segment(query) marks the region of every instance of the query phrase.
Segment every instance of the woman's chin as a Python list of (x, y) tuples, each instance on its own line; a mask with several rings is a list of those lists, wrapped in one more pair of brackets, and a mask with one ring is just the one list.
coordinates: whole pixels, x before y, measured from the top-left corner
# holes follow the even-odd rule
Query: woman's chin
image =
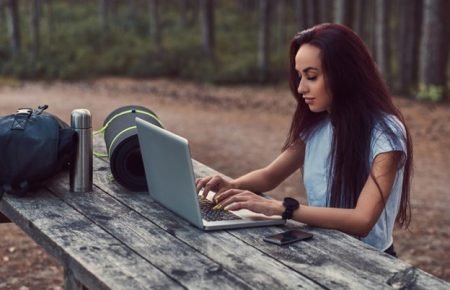
[(312, 112), (316, 113), (320, 113), (326, 111), (328, 110), (326, 108), (322, 108), (317, 106), (315, 106), (312, 104), (308, 104), (309, 110)]

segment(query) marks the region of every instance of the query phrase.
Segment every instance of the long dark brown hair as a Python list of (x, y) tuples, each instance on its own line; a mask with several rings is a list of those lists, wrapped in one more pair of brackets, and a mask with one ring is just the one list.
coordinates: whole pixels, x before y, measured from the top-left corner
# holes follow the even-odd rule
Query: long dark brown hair
[[(328, 202), (330, 207), (354, 208), (363, 187), (369, 175), (376, 181), (370, 169), (369, 158), (373, 131), (376, 126), (384, 131), (393, 145), (406, 144), (406, 156), (403, 156), (401, 165), (404, 165), (404, 170), (400, 208), (396, 220), (401, 226), (408, 227), (411, 218), (409, 197), (412, 165), (412, 145), (409, 132), (405, 124), (403, 116), (393, 103), (391, 96), (364, 42), (351, 30), (343, 25), (326, 23), (318, 25), (297, 34), (291, 42), (290, 51), (290, 88), (297, 102), (297, 106), (292, 121), (290, 130), (283, 148), (284, 150), (297, 141), (299, 136), (308, 137), (322, 120), (329, 117), (333, 128), (330, 177), (331, 181), (330, 196)], [(301, 46), (307, 43), (320, 49), (320, 54), (325, 80), (332, 97), (330, 112), (315, 113), (310, 111), (298, 90), (300, 79), (299, 75), (295, 68), (295, 56)], [(405, 128), (399, 128), (400, 124), (389, 122), (390, 118), (383, 118), (387, 115), (395, 115)], [(397, 132), (406, 132), (405, 140), (399, 140)], [(381, 188), (377, 185), (381, 195)]]

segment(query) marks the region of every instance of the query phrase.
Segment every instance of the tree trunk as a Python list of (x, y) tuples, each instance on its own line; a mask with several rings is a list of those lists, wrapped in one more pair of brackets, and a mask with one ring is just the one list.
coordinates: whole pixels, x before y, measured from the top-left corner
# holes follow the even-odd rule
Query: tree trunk
[(384, 75), (384, 79), (390, 80), (389, 59), (389, 42), (388, 44), (389, 37), (388, 22), (389, 24), (388, 9), (388, 4), (386, 0), (376, 0), (376, 9), (375, 36), (375, 42), (376, 46), (375, 51), (375, 58), (377, 62), (380, 72)]
[(319, 17), (319, 10), (317, 1), (313, 0), (306, 0), (306, 4), (307, 18), (308, 27), (311, 27), (319, 23), (320, 22)]
[(0, 19), (3, 19), (5, 17), (4, 10), (5, 0), (0, 0)]
[(119, 21), (119, 16), (120, 2), (124, 0), (108, 0), (109, 2), (107, 9), (108, 9), (107, 13), (109, 21), (110, 22), (114, 23), (118, 21)]
[(364, 0), (354, 0), (354, 16), (353, 29), (361, 38), (365, 39), (364, 30), (365, 18), (364, 20), (366, 6), (364, 2)]
[(306, 0), (293, 0), (294, 2), (294, 7), (296, 16), (297, 24), (297, 31), (301, 31), (307, 28), (308, 26), (307, 13), (306, 4)]
[(136, 8), (136, 4), (135, 0), (128, 0), (128, 26), (131, 31), (134, 31), (136, 27), (137, 12)]
[(240, 11), (244, 14), (248, 14), (255, 9), (253, 1), (249, 0), (237, 0), (238, 2), (238, 6)]
[(271, 5), (277, 5), (277, 31), (278, 29), (277, 38), (277, 47), (279, 51), (283, 51), (286, 49), (287, 45), (287, 30), (286, 19), (287, 15), (286, 15), (288, 10), (286, 6), (286, 0), (281, 0), (277, 2), (275, 2)]
[(32, 58), (35, 60), (39, 52), (40, 44), (40, 0), (30, 0), (30, 14), (31, 12), (30, 23), (31, 40)]
[(398, 68), (398, 83), (396, 87), (399, 92), (406, 95), (411, 94), (417, 81), (419, 45), (420, 36), (417, 32), (420, 31), (421, 25), (421, 8), (420, 1), (400, 0), (400, 10), (398, 36), (398, 47), (400, 52), (397, 58), (399, 63)]
[(429, 99), (436, 101), (441, 100), (449, 93), (446, 90), (446, 69), (448, 57), (448, 51), (447, 16), (446, 14), (449, 10), (449, 2), (446, 0), (424, 0), (423, 14), (422, 37), (420, 48), (419, 92), (419, 97)]
[(269, 57), (270, 35), (270, 7), (269, 0), (259, 0), (259, 22), (258, 45), (258, 58), (259, 78), (260, 82), (264, 82), (268, 79), (269, 65)]
[(190, 0), (179, 0), (180, 17), (180, 21), (181, 27), (186, 27), (190, 21), (188, 21), (189, 17), (188, 15), (189, 15), (190, 6), (191, 6)]
[(352, 0), (337, 0), (335, 3), (335, 15), (334, 22), (342, 24), (352, 28), (353, 25), (353, 14), (354, 4)]
[(150, 22), (149, 20), (150, 26), (150, 34), (153, 41), (159, 50), (161, 47), (161, 36), (159, 14), (159, 0), (149, 0), (149, 14)]
[(53, 0), (45, 0), (46, 8), (46, 10), (45, 10), (47, 14), (46, 16), (47, 20), (46, 25), (47, 23), (47, 30), (48, 38), (50, 45), (53, 45), (54, 41), (54, 35), (55, 31), (54, 26), (53, 5)]
[(319, 21), (322, 23), (329, 22), (333, 22), (333, 3), (332, 1), (324, 0), (319, 0)]
[(100, 24), (101, 32), (104, 33), (109, 30), (109, 12), (110, 0), (100, 0), (99, 5), (99, 20)]
[(214, 31), (214, 4), (213, 0), (199, 0), (200, 8), (200, 13), (202, 33), (202, 39), (204, 52), (209, 61), (214, 61), (215, 34)]
[(16, 55), (20, 52), (21, 46), (20, 24), (19, 17), (18, 4), (18, 0), (9, 0), (9, 5), (6, 6), (7, 17), (8, 27), (8, 33), (10, 45), (10, 51), (12, 55)]

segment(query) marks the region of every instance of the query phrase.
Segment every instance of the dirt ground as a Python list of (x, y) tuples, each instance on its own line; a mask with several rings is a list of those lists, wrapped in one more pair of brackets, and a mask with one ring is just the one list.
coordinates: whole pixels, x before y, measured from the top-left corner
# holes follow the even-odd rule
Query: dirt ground
[[(41, 104), (49, 104), (49, 110), (68, 122), (71, 111), (76, 108), (86, 108), (91, 111), (95, 128), (100, 128), (107, 115), (118, 107), (132, 104), (144, 106), (154, 111), (160, 118), (166, 128), (190, 139), (193, 157), (203, 163), (232, 177), (236, 176), (265, 165), (277, 156), (288, 130), (294, 102), (286, 87), (219, 87), (167, 80), (149, 80), (143, 81), (109, 78), (89, 82), (67, 83), (16, 83), (0, 84), (0, 115), (12, 114), (19, 107), (36, 107)], [(395, 101), (405, 116), (413, 137), (415, 166), (412, 188), (412, 209), (413, 219), (409, 231), (395, 229), (395, 245), (401, 259), (449, 282), (450, 279), (450, 105), (426, 104), (396, 97)], [(13, 224), (0, 224), (0, 289), (63, 289), (63, 268), (38, 245)], [(297, 195), (304, 203), (305, 199), (300, 174), (296, 173), (279, 187), (274, 193), (278, 197), (285, 195)]]

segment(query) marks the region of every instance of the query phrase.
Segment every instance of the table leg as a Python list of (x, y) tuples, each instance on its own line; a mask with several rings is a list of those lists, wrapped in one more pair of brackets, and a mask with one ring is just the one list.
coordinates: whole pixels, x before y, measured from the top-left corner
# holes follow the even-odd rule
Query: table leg
[(73, 274), (71, 270), (67, 268), (64, 268), (64, 289), (67, 290), (88, 290), (88, 288), (86, 287), (78, 280), (76, 278)]
[(11, 222), (8, 217), (7, 217), (2, 213), (0, 211), (0, 223), (9, 223)]

